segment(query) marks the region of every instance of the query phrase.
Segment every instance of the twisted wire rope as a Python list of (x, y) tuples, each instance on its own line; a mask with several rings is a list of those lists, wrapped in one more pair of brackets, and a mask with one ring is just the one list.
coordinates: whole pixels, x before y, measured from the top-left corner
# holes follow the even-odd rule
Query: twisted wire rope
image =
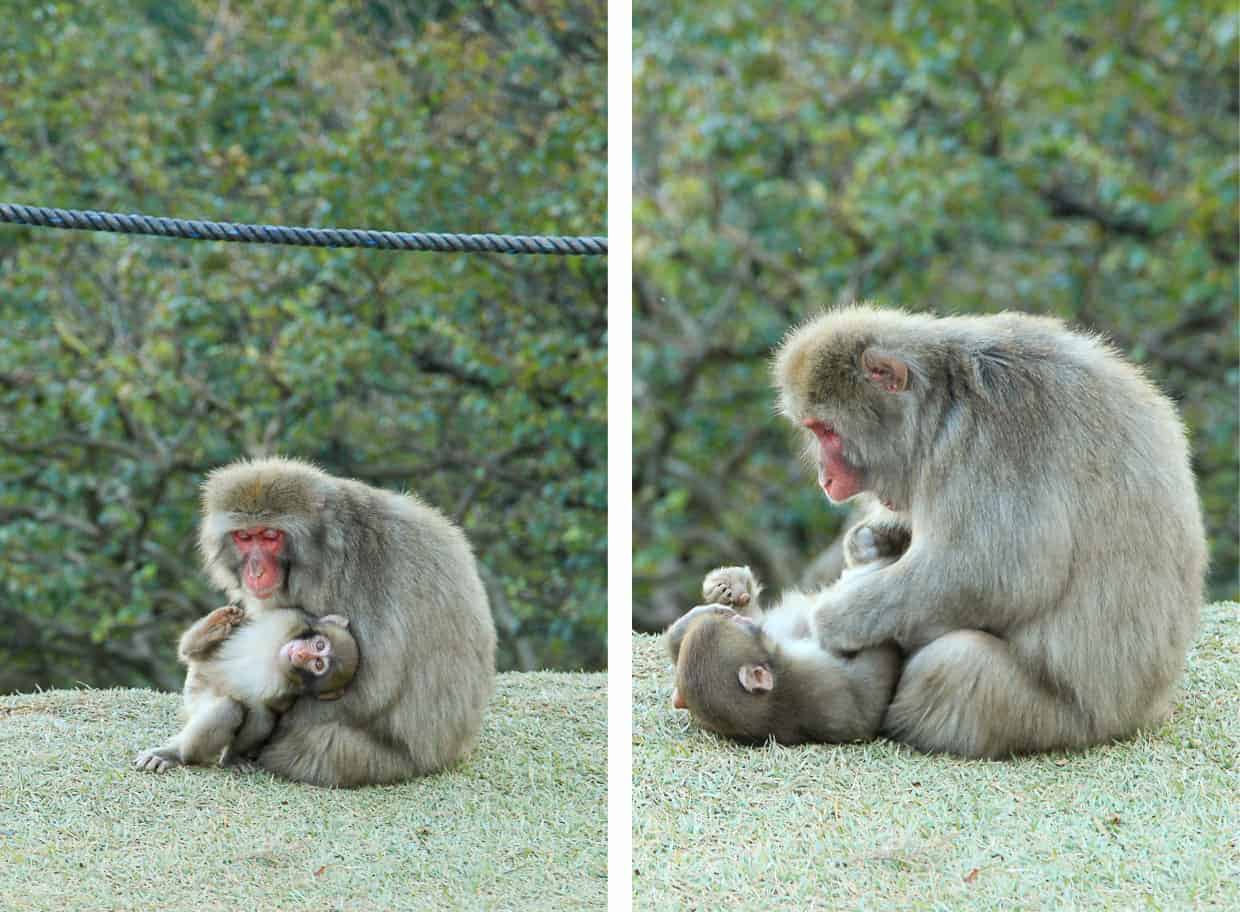
[(560, 236), (402, 232), (339, 228), (317, 228), (192, 220), (88, 210), (78, 210), (0, 203), (0, 222), (61, 229), (84, 230), (214, 241), (340, 248), (354, 247), (391, 250), (462, 253), (475, 252), (569, 256), (607, 255), (607, 238), (595, 236)]

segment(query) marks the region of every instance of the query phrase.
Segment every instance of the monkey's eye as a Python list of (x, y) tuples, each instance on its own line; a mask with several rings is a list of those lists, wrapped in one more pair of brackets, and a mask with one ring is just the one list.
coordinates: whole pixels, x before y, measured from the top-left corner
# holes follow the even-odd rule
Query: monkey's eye
[(246, 532), (239, 532), (234, 532), (234, 537), (239, 541), (246, 542), (250, 541), (252, 537), (250, 533)]
[(272, 529), (267, 529), (262, 532), (262, 538), (269, 541), (276, 540), (281, 534), (278, 530)]
[(314, 644), (314, 650), (321, 652), (327, 649), (327, 645), (326, 641), (322, 639), (317, 639)]
[(322, 674), (326, 669), (327, 662), (321, 658), (316, 658), (313, 664), (313, 669), (316, 674)]

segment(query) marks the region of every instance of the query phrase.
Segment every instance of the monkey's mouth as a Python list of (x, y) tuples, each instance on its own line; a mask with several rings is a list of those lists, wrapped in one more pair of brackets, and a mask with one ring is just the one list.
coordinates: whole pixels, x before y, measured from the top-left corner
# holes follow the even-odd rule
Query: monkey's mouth
[(850, 462), (843, 454), (843, 439), (832, 425), (818, 419), (809, 418), (802, 424), (816, 436), (819, 448), (818, 475), (819, 485), (832, 503), (843, 503), (863, 490), (862, 470)]

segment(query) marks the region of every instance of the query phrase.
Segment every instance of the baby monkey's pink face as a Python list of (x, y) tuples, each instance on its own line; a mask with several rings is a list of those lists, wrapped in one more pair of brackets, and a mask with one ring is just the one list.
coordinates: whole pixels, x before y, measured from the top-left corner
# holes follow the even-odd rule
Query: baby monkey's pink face
[(331, 641), (321, 633), (312, 636), (291, 640), (281, 648), (280, 655), (294, 667), (308, 672), (316, 676), (322, 676), (329, 670), (333, 653)]

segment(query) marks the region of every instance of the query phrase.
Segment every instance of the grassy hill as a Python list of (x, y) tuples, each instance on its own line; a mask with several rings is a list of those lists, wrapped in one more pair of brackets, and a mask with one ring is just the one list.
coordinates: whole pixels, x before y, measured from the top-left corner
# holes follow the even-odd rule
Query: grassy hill
[(1019, 909), (1240, 909), (1240, 604), (1222, 603), (1207, 608), (1174, 714), (1164, 725), (1127, 742), (1073, 754), (1056, 754), (1005, 762), (972, 761), (926, 756), (885, 741), (859, 745), (744, 748), (690, 726), (687, 715), (670, 708), (671, 667), (656, 636), (634, 636), (634, 909), (704, 910), (725, 908), (1014, 910)]
[(267, 774), (184, 768), (161, 775), (138, 773), (130, 765), (136, 750), (162, 742), (176, 726), (177, 696), (140, 690), (58, 691), (0, 698), (0, 892), (5, 907), (23, 912), (156, 908), (162, 910), (300, 910), (495, 909), (499, 910), (604, 909), (606, 905), (606, 676), (601, 674), (502, 674), (479, 745), (469, 759), (450, 772), (397, 786), (335, 792), (282, 782)]

